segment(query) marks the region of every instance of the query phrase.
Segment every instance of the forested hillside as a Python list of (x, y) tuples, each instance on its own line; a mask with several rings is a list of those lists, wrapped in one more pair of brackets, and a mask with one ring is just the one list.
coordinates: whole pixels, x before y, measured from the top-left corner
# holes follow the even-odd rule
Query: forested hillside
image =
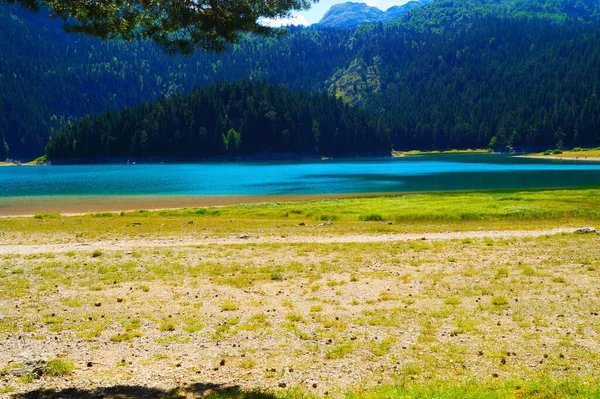
[(467, 29), (441, 35), (434, 33), (408, 34), (396, 28), (372, 29), (365, 35), (372, 45), (344, 71), (338, 71), (329, 90), (351, 102), (357, 102), (381, 113), (394, 129), (395, 148), (503, 147), (508, 145), (569, 146), (595, 145), (600, 141), (600, 30), (597, 24), (583, 24), (573, 21), (562, 24), (550, 23), (542, 19), (521, 20), (486, 17), (474, 20)]
[(126, 44), (64, 34), (57, 22), (4, 7), (0, 8), (0, 127), (0, 156), (31, 156), (41, 154), (51, 132), (65, 124), (66, 119), (120, 109), (218, 82), (247, 79), (281, 85), (291, 90), (313, 94), (327, 92), (384, 120), (390, 128), (392, 145), (395, 149), (529, 145), (597, 145), (600, 141), (600, 27), (597, 0), (460, 0), (448, 1), (438, 0), (388, 24), (366, 25), (354, 31), (323, 29), (293, 28), (283, 37), (247, 37), (224, 54), (200, 53), (187, 57), (165, 55), (152, 44), (137, 42)]
[(225, 154), (253, 154), (267, 151), (278, 153), (353, 154), (390, 150), (389, 131), (383, 122), (375, 123), (362, 111), (324, 94), (311, 96), (292, 92), (263, 83), (242, 82), (233, 84), (221, 84), (198, 90), (186, 95), (178, 95), (118, 112), (112, 111), (96, 117), (87, 117), (53, 135), (47, 147), (47, 155), (53, 159), (69, 157), (81, 158), (127, 156), (209, 156)]
[(64, 125), (69, 118), (79, 118), (85, 115), (120, 109), (156, 99), (163, 95), (168, 96), (222, 81), (235, 81), (243, 79), (264, 80), (280, 83), (291, 89), (313, 93), (323, 89), (323, 84), (333, 73), (348, 52), (344, 47), (350, 32), (329, 32), (326, 36), (314, 31), (299, 29), (284, 37), (249, 37), (224, 54), (199, 52), (191, 56), (166, 55), (157, 46), (144, 42), (122, 43), (63, 33), (59, 20), (49, 20), (38, 14), (30, 14), (19, 9), (0, 4), (0, 120), (0, 160), (7, 155), (13, 157), (29, 157), (42, 155), (50, 134)]

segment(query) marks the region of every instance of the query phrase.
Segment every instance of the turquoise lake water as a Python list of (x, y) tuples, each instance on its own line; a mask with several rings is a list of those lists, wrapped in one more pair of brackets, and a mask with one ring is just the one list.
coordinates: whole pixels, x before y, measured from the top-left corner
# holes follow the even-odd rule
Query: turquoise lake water
[(35, 167), (0, 167), (0, 197), (41, 196), (102, 195), (281, 195), (367, 193), (525, 188), (569, 187), (600, 184), (600, 162), (569, 161), (517, 158), (504, 155), (450, 155), (371, 159), (333, 160), (306, 162), (238, 162), (226, 163), (107, 165), (78, 165)]

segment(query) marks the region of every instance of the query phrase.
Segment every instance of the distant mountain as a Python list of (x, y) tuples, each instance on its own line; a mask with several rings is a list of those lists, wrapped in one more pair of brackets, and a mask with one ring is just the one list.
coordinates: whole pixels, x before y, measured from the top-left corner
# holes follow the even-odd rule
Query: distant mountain
[(433, 0), (413, 0), (403, 5), (390, 7), (387, 11), (383, 11), (375, 7), (371, 7), (364, 3), (348, 2), (332, 6), (317, 25), (318, 27), (337, 28), (354, 28), (360, 25), (364, 24), (382, 22), (384, 23), (400, 17), (406, 14), (411, 10), (430, 3)]
[(318, 24), (319, 26), (337, 28), (352, 28), (362, 24), (381, 22), (385, 22), (389, 20), (389, 16), (383, 11), (375, 7), (371, 7), (364, 3), (346, 2), (348, 3), (336, 4), (330, 8)]
[(400, 6), (393, 6), (386, 10), (386, 14), (390, 19), (395, 19), (400, 17), (406, 14), (412, 10), (416, 8), (421, 7), (427, 4), (431, 3), (432, 0), (414, 0)]

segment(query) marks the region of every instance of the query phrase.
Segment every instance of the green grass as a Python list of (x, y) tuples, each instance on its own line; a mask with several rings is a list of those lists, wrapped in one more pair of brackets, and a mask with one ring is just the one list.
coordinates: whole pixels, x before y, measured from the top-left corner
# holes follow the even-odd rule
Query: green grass
[(221, 306), (221, 311), (235, 311), (239, 309), (239, 305), (235, 302), (230, 300), (226, 300)]
[(508, 304), (508, 302), (506, 298), (502, 296), (493, 296), (491, 300), (492, 305), (497, 306), (504, 306)]
[[(502, 383), (495, 382), (493, 379), (473, 380), (453, 383), (436, 381), (429, 381), (425, 383), (416, 383), (407, 379), (394, 384), (381, 385), (376, 388), (361, 388), (340, 393), (340, 397), (348, 399), (503, 399), (587, 399), (600, 397), (600, 380), (560, 379), (553, 379), (546, 377), (538, 377), (529, 379), (517, 379)], [(328, 395), (321, 395), (313, 392), (311, 387), (290, 387), (283, 389), (265, 391), (255, 390), (251, 391), (237, 388), (211, 390), (200, 396), (210, 399), (319, 399), (332, 397)], [(181, 399), (189, 397), (195, 397), (202, 393), (193, 387), (179, 387), (168, 390), (155, 390), (155, 396), (160, 399)], [(106, 392), (113, 392), (106, 397), (129, 397), (129, 394), (119, 395), (120, 387), (109, 388)], [(248, 369), (255, 367), (255, 363), (248, 359), (243, 361), (243, 368)], [(0, 387), (0, 394), (15, 392), (15, 387)], [(94, 396), (89, 391), (80, 391), (81, 397)], [(105, 392), (101, 388), (98, 392)], [(48, 394), (54, 392), (49, 389)]]
[(67, 358), (61, 358), (59, 357), (48, 362), (44, 369), (44, 375), (55, 377), (60, 377), (68, 375), (72, 373), (75, 367), (73, 362)]
[(355, 348), (353, 344), (347, 343), (346, 344), (342, 344), (331, 349), (327, 351), (326, 350), (325, 357), (327, 359), (339, 359), (344, 357), (350, 354), (354, 351)]
[(359, 216), (359, 220), (364, 221), (383, 221), (384, 219), (384, 217), (382, 215), (378, 214), (370, 214), (366, 215), (363, 215)]
[[(298, 224), (326, 215), (328, 219), (337, 221), (326, 229), (329, 234), (372, 234), (402, 232), (429, 232), (455, 230), (476, 230), (483, 226), (487, 230), (520, 229), (540, 229), (559, 226), (579, 226), (600, 221), (600, 188), (537, 190), (436, 193), (422, 193), (356, 198), (249, 204), (223, 207), (213, 210), (204, 208), (157, 211), (135, 211), (109, 217), (81, 216), (67, 217), (56, 214), (39, 214), (34, 218), (3, 218), (4, 239), (18, 238), (20, 234), (27, 234), (31, 240), (45, 243), (62, 242), (73, 237), (69, 232), (74, 232), (76, 240), (102, 238), (108, 235), (114, 238), (142, 235), (146, 237), (175, 237), (195, 234), (205, 236), (230, 236), (241, 232), (263, 236), (270, 233), (284, 235), (318, 235), (326, 230)], [(385, 224), (385, 220), (393, 221), (393, 225)]]
[(525, 380), (514, 380), (503, 383), (494, 383), (493, 378), (486, 381), (478, 381), (474, 380), (462, 383), (440, 382), (431, 382), (418, 384), (409, 382), (398, 385), (390, 385), (375, 389), (356, 392), (350, 392), (345, 396), (349, 399), (385, 399), (389, 398), (400, 399), (418, 398), (443, 399), (460, 399), (464, 398), (479, 399), (545, 398), (551, 399), (568, 398), (600, 398), (600, 381), (581, 381), (577, 379), (555, 379), (540, 377), (535, 379)]
[(600, 147), (592, 148), (586, 148), (576, 147), (570, 150), (554, 149), (550, 149), (540, 153), (530, 154), (531, 156), (560, 157), (568, 157), (585, 158), (594, 157), (592, 158), (600, 157)]
[(143, 334), (139, 332), (135, 331), (130, 331), (125, 333), (113, 335), (110, 339), (111, 342), (127, 342), (131, 341), (135, 338), (137, 338), (143, 336)]
[(440, 150), (424, 151), (420, 150), (402, 151), (393, 151), (392, 154), (394, 156), (423, 156), (434, 155), (457, 154), (484, 154), (493, 152), (489, 149), (464, 149), (462, 150), (452, 149), (450, 150)]
[(38, 214), (34, 215), (34, 218), (37, 219), (60, 219), (62, 216), (60, 214), (56, 213), (44, 213), (42, 214)]
[(102, 251), (97, 249), (92, 252), (92, 257), (95, 258), (100, 257), (102, 255)]
[(48, 162), (47, 156), (45, 155), (43, 155), (31, 161), (26, 163), (25, 165), (37, 165), (44, 164)]

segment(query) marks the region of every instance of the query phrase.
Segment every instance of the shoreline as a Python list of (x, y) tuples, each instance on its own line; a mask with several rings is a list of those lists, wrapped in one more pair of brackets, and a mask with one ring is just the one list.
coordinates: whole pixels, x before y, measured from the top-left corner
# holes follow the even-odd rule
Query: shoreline
[[(600, 161), (600, 156), (595, 154), (591, 156), (555, 155), (542, 155), (538, 148), (525, 147), (499, 150), (483, 149), (414, 150), (375, 151), (371, 152), (348, 154), (285, 153), (266, 153), (231, 155), (218, 155), (203, 157), (166, 156), (138, 156), (128, 157), (124, 156), (88, 158), (69, 158), (50, 160), (44, 160), (44, 162), (34, 162), (38, 159), (28, 162), (14, 161), (8, 162), (0, 160), (0, 167), (7, 166), (33, 166), (66, 165), (147, 164), (200, 163), (262, 162), (283, 162), (288, 161), (307, 162), (352, 159), (387, 158), (417, 157), (445, 155), (506, 155), (520, 158), (543, 159), (553, 159), (595, 161)], [(576, 154), (585, 154), (584, 150)], [(567, 149), (566, 153), (573, 153)]]
[(128, 212), (139, 210), (156, 211), (176, 210), (190, 208), (215, 208), (251, 204), (265, 204), (283, 202), (299, 202), (362, 198), (392, 197), (406, 195), (431, 194), (452, 194), (490, 192), (535, 191), (562, 190), (574, 188), (567, 186), (557, 186), (559, 187), (490, 189), (476, 190), (423, 191), (370, 192), (327, 194), (256, 195), (147, 195), (101, 196), (97, 195), (81, 196), (42, 196), (20, 197), (0, 197), (0, 219), (7, 218), (32, 217), (38, 214), (57, 213), (63, 216), (79, 216), (97, 213), (113, 213), (117, 214), (123, 211)]
[(440, 150), (424, 151), (418, 150), (381, 152), (377, 151), (351, 154), (326, 154), (304, 153), (262, 153), (250, 155), (219, 155), (203, 157), (162, 156), (112, 157), (82, 158), (72, 158), (56, 159), (38, 163), (33, 161), (25, 162), (0, 162), (0, 166), (37, 166), (60, 165), (76, 165), (141, 164), (212, 163), (253, 162), (284, 162), (288, 161), (307, 162), (352, 159), (397, 158), (412, 156), (467, 155), (506, 154), (501, 151), (493, 151), (482, 149), (470, 149), (466, 150)]
[(332, 200), (349, 198), (395, 196), (404, 193), (362, 193), (328, 194), (268, 195), (253, 196), (243, 195), (211, 196), (171, 196), (167, 195), (149, 196), (48, 196), (22, 197), (0, 197), (0, 218), (29, 217), (43, 213), (58, 213), (64, 216), (76, 216), (94, 213), (118, 213), (122, 211), (128, 212), (143, 209), (150, 211), (173, 210), (185, 208), (220, 207), (247, 204), (255, 204), (279, 202), (292, 202), (318, 200)]
[(551, 155), (547, 156), (537, 155), (515, 155), (514, 157), (518, 158), (539, 159), (545, 159), (564, 160), (573, 161), (596, 162), (600, 162), (600, 157), (593, 156), (591, 157), (584, 157), (562, 156), (555, 156)]

